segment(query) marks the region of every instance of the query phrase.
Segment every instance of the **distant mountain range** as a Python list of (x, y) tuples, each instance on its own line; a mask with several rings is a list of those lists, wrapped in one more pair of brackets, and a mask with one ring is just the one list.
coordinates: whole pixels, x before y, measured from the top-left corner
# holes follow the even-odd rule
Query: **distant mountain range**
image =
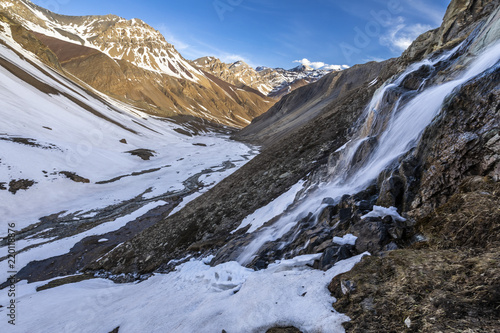
[(45, 59), (48, 64), (67, 74), (75, 77), (103, 93), (134, 105), (154, 115), (171, 117), (189, 115), (216, 123), (237, 128), (246, 126), (256, 117), (268, 110), (282, 96), (327, 74), (329, 70), (314, 70), (306, 67), (289, 70), (264, 68), (254, 69), (241, 61), (226, 65), (214, 57), (206, 57), (191, 61), (186, 60), (158, 31), (139, 19), (127, 20), (114, 15), (98, 16), (68, 16), (56, 14), (34, 4), (28, 0), (4, 0), (0, 5), (13, 26), (17, 26), (14, 36), (27, 49), (39, 54), (41, 44), (45, 47)]
[(0, 220), (0, 265), (0, 332), (11, 332), (13, 324), (21, 332), (173, 332), (177, 333), (254, 332), (499, 332), (500, 181), (500, 0), (452, 0), (440, 27), (420, 35), (399, 58), (357, 65), (329, 73), (302, 65), (290, 70), (261, 67), (254, 69), (243, 62), (226, 64), (211, 56), (188, 62), (155, 30), (140, 20), (125, 20), (116, 16), (71, 17), (54, 14), (25, 0), (0, 1)]
[(13, 27), (13, 37), (27, 49), (38, 54), (43, 47), (44, 58), (47, 63), (68, 75), (73, 76), (96, 89), (113, 97), (132, 104), (154, 115), (173, 117), (181, 115), (189, 115), (232, 127), (242, 127), (250, 123), (252, 119), (266, 111), (275, 103), (275, 99), (266, 96), (248, 87), (233, 85), (197, 68), (179, 54), (173, 45), (169, 44), (160, 33), (139, 19), (126, 20), (115, 15), (74, 17), (59, 15), (35, 5), (27, 0), (5, 0), (0, 3), (0, 7), (5, 13), (6, 19)]
[(255, 89), (265, 95), (278, 99), (292, 91), (300, 87), (316, 81), (325, 75), (331, 73), (333, 70), (317, 69), (304, 65), (301, 65), (289, 70), (280, 68), (258, 67), (255, 69), (251, 67), (243, 61), (239, 61), (232, 63), (223, 63), (220, 59), (213, 57), (203, 57), (193, 61), (192, 64), (230, 83), (240, 87), (248, 86)]

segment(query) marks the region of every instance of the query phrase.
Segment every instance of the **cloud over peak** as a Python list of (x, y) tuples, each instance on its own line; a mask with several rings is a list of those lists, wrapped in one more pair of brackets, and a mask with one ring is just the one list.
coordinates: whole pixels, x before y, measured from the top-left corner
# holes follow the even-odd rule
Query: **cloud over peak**
[(303, 60), (296, 60), (292, 62), (297, 63), (299, 63), (305, 66), (311, 67), (315, 69), (336, 70), (341, 70), (349, 68), (349, 66), (347, 65), (332, 65), (326, 64), (323, 62), (313, 62), (305, 58), (301, 59)]

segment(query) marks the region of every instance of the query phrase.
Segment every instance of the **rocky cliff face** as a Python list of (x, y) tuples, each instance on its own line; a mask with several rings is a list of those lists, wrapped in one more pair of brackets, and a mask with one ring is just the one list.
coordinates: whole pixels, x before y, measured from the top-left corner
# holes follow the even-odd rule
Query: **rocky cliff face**
[(253, 120), (251, 124), (235, 135), (236, 139), (265, 145), (265, 146), (282, 139), (320, 115), (338, 107), (338, 101), (350, 96), (362, 87), (375, 87), (381, 84), (381, 72), (387, 63), (372, 63), (355, 66), (345, 70), (328, 74), (316, 83), (302, 87), (293, 94), (285, 96), (267, 112)]
[[(113, 15), (99, 16), (72, 17), (54, 14), (27, 1), (9, 1), (1, 2), (4, 12), (23, 34), (37, 41), (32, 43), (32, 50), (39, 53), (41, 48), (50, 49), (57, 59), (50, 60), (54, 65), (104, 93), (133, 104), (155, 115), (166, 116), (190, 115), (233, 127), (243, 127), (274, 104), (274, 100), (263, 96), (257, 92), (250, 89), (242, 89), (210, 75), (193, 66), (176, 51), (173, 45), (169, 44), (160, 33), (139, 19), (126, 20)], [(36, 42), (44, 47), (35, 46)]]
[[(168, 261), (187, 251), (215, 253), (213, 264), (242, 258), (242, 249), (254, 248), (258, 238), (271, 229), (278, 234), (278, 223), (294, 223), (277, 238), (260, 244), (247, 263), (254, 268), (261, 268), (278, 259), (306, 253), (323, 253), (314, 267), (326, 269), (339, 260), (367, 250), (375, 254), (402, 249), (380, 259), (393, 270), (402, 270), (409, 280), (407, 288), (414, 278), (397, 258), (402, 255), (430, 267), (435, 263), (452, 265), (462, 259), (454, 257), (444, 263), (434, 259), (448, 254), (434, 249), (431, 244), (439, 244), (444, 237), (460, 238), (465, 229), (490, 230), (470, 237), (487, 237), (488, 233), (498, 229), (498, 219), (493, 211), (483, 220), (476, 220), (467, 209), (471, 204), (463, 200), (481, 200), (481, 193), (486, 196), (481, 207), (492, 210), (499, 192), (495, 188), (499, 175), (498, 130), (499, 126), (498, 81), (499, 60), (498, 49), (498, 1), (452, 1), (442, 27), (419, 37), (400, 59), (362, 65), (340, 73), (334, 73), (287, 96), (272, 109), (239, 134), (267, 144), (261, 154), (210, 192), (186, 206), (184, 210), (149, 229), (90, 268), (115, 273), (147, 272), (169, 270)], [(374, 163), (368, 164), (379, 151), (393, 118), (391, 110), (417, 110), (410, 103), (421, 94), (444, 90), (453, 83), (457, 84), (425, 131), (407, 146), (408, 151), (387, 165), (376, 177), (357, 192), (331, 198), (314, 194), (339, 174), (348, 179), (357, 174), (373, 173)], [(349, 311), (353, 329), (369, 329), (363, 322), (378, 319), (385, 303), (378, 300), (377, 290), (366, 289), (363, 269), (373, 267), (367, 264), (332, 282), (331, 289), (341, 300), (339, 308), (349, 310), (356, 296), (356, 307)], [(278, 197), (304, 177), (309, 186), (292, 206), (301, 208), (300, 197), (310, 203), (303, 214), (286, 214), (271, 219), (257, 234), (247, 233), (248, 227), (234, 232), (244, 217)], [(455, 311), (469, 300), (456, 297), (457, 307), (452, 309), (434, 302), (432, 312), (422, 303), (408, 313), (408, 320), (383, 315), (395, 330), (429, 330), (432, 325), (428, 316), (435, 311)], [(480, 261), (480, 256), (495, 257), (499, 253), (493, 248), (484, 249), (481, 243), (459, 242), (471, 263)], [(489, 298), (481, 321), (473, 327), (487, 330), (493, 327), (495, 300)], [(487, 289), (498, 284), (498, 268), (494, 268), (490, 282), (485, 282), (476, 275), (488, 269), (463, 268)], [(341, 237), (350, 232), (358, 237), (354, 245), (333, 243), (332, 237)], [(398, 282), (385, 275), (377, 275), (368, 282), (385, 287)], [(435, 291), (448, 276), (437, 274), (426, 286)], [(454, 218), (457, 229), (451, 226), (436, 230), (439, 219)], [(487, 66), (475, 59), (482, 54), (489, 61)], [(358, 134), (362, 137), (354, 147), (348, 145)], [(424, 108), (431, 102), (430, 97), (417, 104)], [(286, 117), (300, 119), (291, 126), (287, 124)], [(471, 77), (466, 76), (475, 68), (484, 68)], [(497, 239), (491, 237), (487, 246), (496, 246)], [(452, 327), (459, 329), (464, 322), (452, 322)], [(311, 196), (319, 198), (316, 204), (306, 200)], [(391, 212), (374, 206), (395, 207)], [(412, 297), (422, 297), (404, 289)], [(443, 251), (452, 245), (442, 243)], [(276, 120), (285, 116), (283, 124)], [(490, 58), (484, 53), (492, 51)], [(389, 111), (384, 117), (382, 109)]]
[(194, 65), (228, 82), (240, 87), (250, 87), (257, 90), (267, 96), (278, 99), (300, 87), (316, 81), (325, 75), (331, 72), (331, 70), (318, 70), (305, 66), (299, 66), (291, 70), (287, 70), (280, 68), (274, 68), (261, 67), (254, 69), (242, 61), (227, 64), (214, 57), (203, 57), (192, 61)]
[[(114, 233), (113, 246), (98, 245), (99, 237), (88, 237), (66, 254), (29, 263), (17, 276), (32, 281), (85, 272), (82, 278), (105, 277), (122, 282), (148, 279), (154, 272), (167, 273), (189, 258), (205, 258), (217, 270), (191, 278), (184, 270), (180, 279), (192, 286), (202, 280), (210, 281), (203, 288), (220, 288), (222, 294), (241, 295), (247, 292), (228, 272), (231, 265), (242, 268), (239, 264), (261, 271), (274, 267), (285, 277), (294, 265), (294, 258), (284, 266), (271, 265), (281, 260), (310, 254), (308, 263), (314, 270), (302, 266), (293, 272), (328, 270), (340, 261), (369, 251), (372, 255), (366, 257), (351, 271), (329, 280), (329, 289), (338, 301), (332, 307), (353, 319), (344, 326), (352, 332), (414, 332), (457, 331), (488, 332), (497, 330), (498, 320), (500, 271), (498, 267), (499, 242), (500, 114), (500, 8), (498, 0), (482, 1), (455, 0), (450, 4), (442, 26), (419, 37), (400, 58), (356, 66), (348, 70), (332, 73), (289, 94), (236, 136), (241, 139), (265, 144), (259, 155), (175, 214), (171, 210), (181, 197), (164, 194), (169, 206), (139, 217), (136, 222), (147, 229), (125, 229), (135, 235), (131, 240)], [(45, 62), (62, 65), (63, 70), (80, 73), (81, 79), (113, 90), (110, 94), (123, 95), (127, 99), (142, 95), (150, 98), (144, 103), (159, 103), (162, 91), (156, 95), (154, 81), (160, 79), (157, 72), (142, 68), (125, 59), (113, 60), (99, 50), (79, 44), (76, 49), (54, 45), (50, 38), (21, 30), (17, 37), (35, 50), (40, 45), (53, 45), (40, 51)], [(225, 83), (217, 75), (201, 72), (199, 85), (209, 84), (235, 99), (242, 88)], [(161, 78), (177, 92), (190, 96), (191, 81), (162, 74)], [(119, 86), (113, 77), (126, 80), (146, 76), (137, 88)], [(310, 294), (304, 291), (312, 281), (307, 279), (291, 291), (304, 301)], [(33, 184), (21, 180), (8, 185), (11, 191), (22, 191)], [(106, 82), (94, 81), (91, 63), (106, 74)], [(190, 177), (184, 182), (189, 192), (200, 185)], [(15, 25), (5, 16), (1, 25), (5, 32)], [(160, 283), (169, 287), (180, 281), (158, 274), (168, 278)], [(133, 152), (149, 158), (155, 152), (143, 150)], [(42, 221), (48, 224), (59, 220), (56, 215)], [(183, 100), (172, 98), (172, 104), (179, 108)], [(152, 169), (117, 177), (134, 177)], [(55, 91), (37, 81), (48, 94)], [(220, 64), (219, 75), (230, 73)], [(115, 303), (110, 301), (100, 308), (106, 309)], [(262, 289), (259, 279), (252, 282)], [(298, 331), (289, 326), (281, 330)], [(66, 172), (68, 177), (84, 181)], [(203, 98), (216, 98), (208, 93)]]

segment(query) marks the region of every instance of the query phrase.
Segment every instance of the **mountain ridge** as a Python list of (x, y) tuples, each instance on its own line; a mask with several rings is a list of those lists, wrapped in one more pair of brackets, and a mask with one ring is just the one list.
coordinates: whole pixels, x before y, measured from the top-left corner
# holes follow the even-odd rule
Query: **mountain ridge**
[(255, 69), (251, 67), (242, 60), (231, 63), (224, 63), (218, 58), (211, 56), (205, 56), (192, 61), (194, 65), (207, 71), (220, 78), (237, 86), (247, 86), (256, 89), (265, 95), (279, 100), (283, 96), (300, 87), (316, 81), (328, 74), (333, 70), (314, 69), (308, 66), (300, 65), (289, 70), (279, 68), (259, 67)]
[[(76, 331), (80, 329), (128, 332), (144, 331), (311, 332), (376, 332), (497, 331), (499, 317), (500, 185), (500, 0), (452, 0), (440, 27), (420, 35), (400, 57), (358, 65), (326, 75), (315, 82), (294, 90), (232, 137), (247, 143), (230, 140), (226, 127), (212, 129), (145, 113), (127, 102), (154, 104), (166, 94), (159, 87), (168, 83), (170, 102), (180, 110), (191, 105), (175, 96), (203, 94), (201, 98), (228, 109), (252, 88), (243, 83), (231, 84), (211, 72), (200, 70), (200, 86), (211, 92), (193, 89), (194, 82), (141, 68), (126, 60), (71, 48), (65, 43), (36, 35), (0, 14), (0, 89), (3, 118), (0, 145), (5, 153), (0, 162), (0, 195), (7, 204), (1, 213), (21, 229), (16, 235), (19, 248), (17, 278), (28, 286), (18, 300), (30, 315), (18, 323), (24, 331)], [(117, 83), (136, 79), (142, 90)], [(233, 75), (228, 66), (221, 63), (218, 73)], [(0, 295), (0, 313), (11, 301)], [(107, 95), (89, 86), (86, 81), (109, 90)], [(4, 270), (3, 289), (12, 284)], [(239, 61), (233, 69), (250, 70)], [(221, 116), (206, 108), (207, 118)], [(0, 243), (7, 250), (6, 237)]]
[[(190, 65), (161, 34), (140, 20), (126, 20), (114, 15), (100, 16), (70, 17), (52, 13), (37, 6), (26, 0), (18, 2), (10, 0), (2, 3), (2, 9), (20, 23), (17, 29), (26, 29), (25, 36), (32, 34), (28, 39), (36, 45), (45, 43), (55, 56), (64, 60), (56, 61), (52, 55), (51, 65), (66, 71), (94, 88), (111, 96), (133, 104), (155, 115), (166, 116), (190, 115), (232, 127), (242, 127), (247, 125), (253, 118), (267, 110), (274, 103), (273, 99), (262, 96), (249, 89), (242, 89), (232, 85), (217, 84), (198, 69)], [(41, 48), (33, 46), (33, 51)], [(107, 75), (98, 75), (102, 72)]]

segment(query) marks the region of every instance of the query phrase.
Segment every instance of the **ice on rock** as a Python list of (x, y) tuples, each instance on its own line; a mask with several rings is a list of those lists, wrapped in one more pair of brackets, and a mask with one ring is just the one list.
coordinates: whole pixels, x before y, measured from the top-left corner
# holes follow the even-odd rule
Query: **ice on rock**
[(372, 211), (362, 216), (361, 218), (364, 219), (368, 217), (378, 217), (383, 218), (387, 216), (391, 216), (395, 221), (403, 222), (407, 220), (398, 214), (396, 207), (390, 207), (388, 208), (380, 206), (374, 206)]
[(333, 239), (333, 243), (340, 245), (355, 245), (355, 243), (358, 237), (355, 236), (351, 234), (348, 234), (342, 237), (334, 237)]

